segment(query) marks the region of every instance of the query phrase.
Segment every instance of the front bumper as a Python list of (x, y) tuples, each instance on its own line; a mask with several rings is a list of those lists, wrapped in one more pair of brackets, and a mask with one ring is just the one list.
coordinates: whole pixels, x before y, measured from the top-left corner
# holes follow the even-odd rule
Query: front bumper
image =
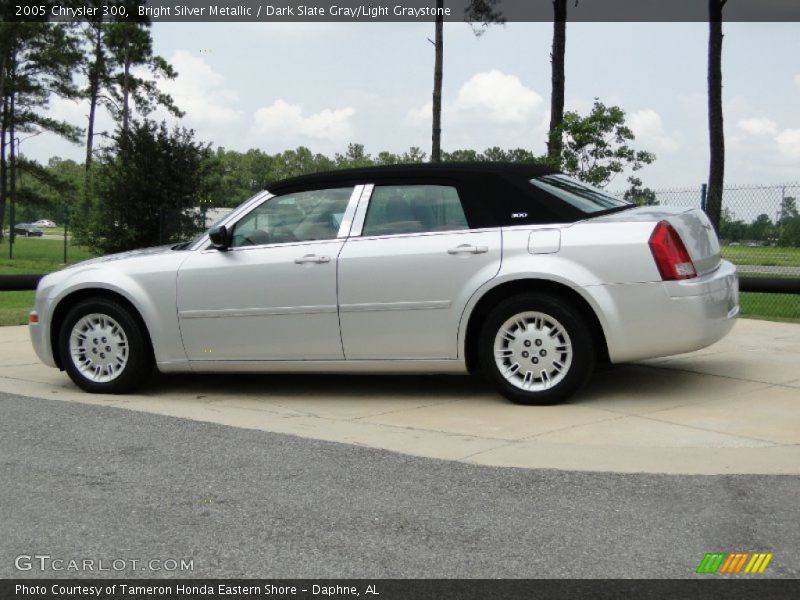
[(39, 321), (28, 325), (29, 333), (34, 350), (40, 360), (48, 367), (59, 368), (54, 357), (50, 334), (50, 322), (52, 318), (52, 312), (50, 309), (50, 301), (37, 291), (36, 300), (34, 310), (38, 313)]
[(40, 322), (36, 324), (29, 324), (29, 331), (33, 347), (39, 359), (47, 366), (57, 368), (58, 366), (55, 361), (53, 356), (50, 342), (47, 330)]

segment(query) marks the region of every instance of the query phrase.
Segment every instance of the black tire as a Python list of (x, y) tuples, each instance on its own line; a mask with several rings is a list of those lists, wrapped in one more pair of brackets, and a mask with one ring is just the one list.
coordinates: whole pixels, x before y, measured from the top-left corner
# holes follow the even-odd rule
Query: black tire
[[(58, 345), (62, 365), (74, 383), (87, 392), (94, 393), (122, 394), (132, 391), (144, 383), (153, 372), (154, 364), (152, 348), (145, 331), (139, 320), (127, 307), (111, 299), (98, 297), (84, 300), (72, 308), (63, 321), (59, 330)], [(122, 331), (127, 342), (127, 361), (122, 368), (117, 371), (109, 381), (95, 381), (83, 374), (70, 353), (70, 341), (72, 330), (81, 319), (92, 314), (104, 315), (113, 319)], [(90, 355), (87, 348), (86, 356)]]
[[(590, 329), (579, 311), (562, 298), (547, 293), (527, 293), (511, 297), (498, 304), (487, 316), (478, 339), (478, 356), (482, 373), (501, 394), (513, 402), (528, 405), (549, 405), (563, 402), (579, 390), (591, 376), (596, 360), (595, 342)], [(563, 329), (568, 335), (572, 352), (571, 356), (562, 353), (566, 345), (562, 342), (567, 338), (547, 336), (540, 332), (537, 338), (535, 329), (525, 330), (525, 335), (498, 341), (504, 353), (510, 354), (500, 359), (510, 370), (515, 364), (526, 363), (510, 373), (517, 386), (504, 376), (495, 358), (495, 344), (500, 328), (512, 318), (523, 313), (541, 313), (552, 320), (544, 322), (544, 327), (560, 325), (559, 331)], [(550, 388), (543, 385), (544, 377), (533, 374), (535, 369), (540, 369), (540, 361), (559, 361), (563, 359), (567, 367), (559, 371), (560, 362), (547, 373), (556, 381)], [(551, 348), (552, 356), (539, 358), (536, 343)], [(521, 389), (528, 375), (527, 371), (532, 372), (529, 384), (539, 389)], [(528, 360), (532, 361), (529, 369), (523, 370)], [(528, 354), (523, 359), (520, 351)], [(553, 328), (541, 331), (553, 332)], [(524, 338), (525, 347), (520, 346)]]

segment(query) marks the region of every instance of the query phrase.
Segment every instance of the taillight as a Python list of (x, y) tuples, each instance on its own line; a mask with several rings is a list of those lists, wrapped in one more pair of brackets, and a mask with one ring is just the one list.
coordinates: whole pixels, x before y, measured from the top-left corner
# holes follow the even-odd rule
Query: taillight
[(696, 270), (681, 238), (672, 226), (666, 221), (660, 221), (656, 226), (649, 240), (649, 245), (662, 279), (666, 281), (692, 278), (696, 276)]

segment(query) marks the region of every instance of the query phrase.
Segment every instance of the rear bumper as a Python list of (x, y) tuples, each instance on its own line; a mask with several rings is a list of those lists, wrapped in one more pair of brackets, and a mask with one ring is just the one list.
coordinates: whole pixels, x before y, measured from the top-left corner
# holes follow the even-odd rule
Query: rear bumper
[(738, 281), (734, 265), (723, 260), (720, 267), (713, 272), (691, 280), (607, 286), (597, 286), (604, 288), (601, 302), (608, 302), (612, 308), (606, 314), (609, 323), (604, 323), (611, 362), (621, 362), (684, 353), (704, 348), (718, 341), (731, 331), (739, 311)]

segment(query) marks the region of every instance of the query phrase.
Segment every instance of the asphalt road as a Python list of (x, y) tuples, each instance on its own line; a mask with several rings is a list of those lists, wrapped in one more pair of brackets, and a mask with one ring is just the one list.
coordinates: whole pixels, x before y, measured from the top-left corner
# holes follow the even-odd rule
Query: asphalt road
[[(768, 551), (776, 553), (765, 575), (796, 578), (800, 573), (800, 476), (700, 476), (634, 475), (495, 468), (406, 456), (384, 451), (104, 407), (0, 395), (0, 578), (73, 576), (77, 573), (14, 569), (15, 556), (45, 554), (56, 560), (193, 559), (194, 571), (179, 575), (199, 577), (544, 577), (691, 577), (706, 551)], [(114, 570), (83, 573), (87, 576), (159, 576), (179, 573)]]

